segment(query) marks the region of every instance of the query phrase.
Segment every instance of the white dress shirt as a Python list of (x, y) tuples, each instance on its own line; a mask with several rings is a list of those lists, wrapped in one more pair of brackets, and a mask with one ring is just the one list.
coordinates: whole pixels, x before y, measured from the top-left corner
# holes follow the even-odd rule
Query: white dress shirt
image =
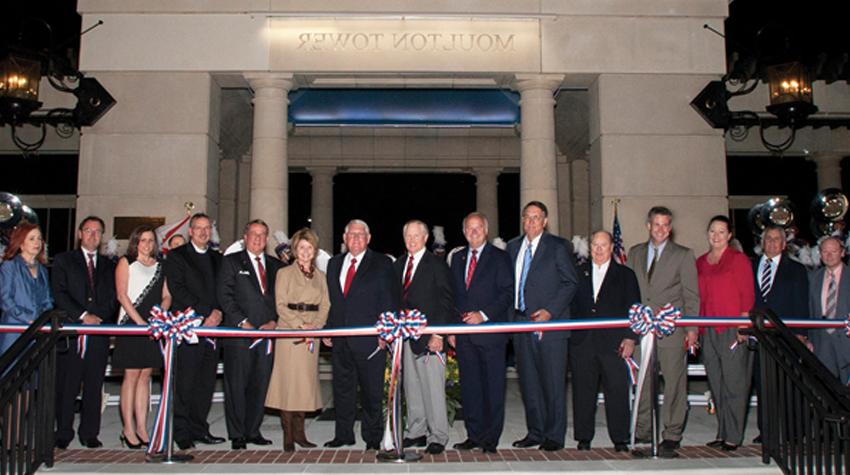
[(355, 256), (350, 253), (350, 252), (346, 254), (343, 264), (341, 268), (339, 279), (340, 285), (340, 289), (344, 290), (345, 286), (345, 282), (349, 267), (351, 266), (351, 260), (356, 258), (355, 271), (356, 272), (362, 262), (362, 259), (366, 251), (364, 250), (359, 254)]
[(592, 278), (593, 290), (594, 302), (596, 302), (602, 284), (609, 268), (611, 260), (610, 259), (601, 265), (597, 265), (596, 263), (592, 263)]
[[(414, 277), (419, 264), (426, 250), (424, 246), (423, 248), (413, 254), (413, 263), (411, 273), (411, 282)], [(407, 274), (409, 262), (409, 254), (405, 257), (407, 261), (405, 262), (404, 271), (402, 274), (402, 284), (404, 283), (405, 277)]]
[(521, 275), (525, 257), (526, 249), (530, 245), (531, 249), (532, 259), (538, 247), (542, 234), (540, 234), (529, 242), (526, 236), (524, 237), (518, 253), (515, 265), (515, 303), (514, 308), (519, 308), (519, 296)]

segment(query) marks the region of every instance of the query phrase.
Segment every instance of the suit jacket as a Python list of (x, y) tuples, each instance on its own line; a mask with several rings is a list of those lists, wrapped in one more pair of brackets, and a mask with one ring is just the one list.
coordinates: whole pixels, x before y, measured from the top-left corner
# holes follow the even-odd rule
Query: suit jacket
[[(640, 302), (641, 296), (637, 279), (631, 269), (612, 260), (602, 282), (596, 301), (593, 296), (593, 277), (591, 261), (579, 267), (579, 280), (578, 289), (572, 305), (573, 314), (595, 318), (627, 318), (630, 307), (635, 303)], [(618, 348), (621, 341), (626, 337), (637, 341), (638, 337), (630, 328), (618, 328), (614, 329), (599, 329), (574, 332), (571, 337), (571, 345), (579, 345), (588, 340), (592, 341), (595, 348), (600, 351), (607, 351), (613, 348)]]
[[(809, 292), (809, 311), (812, 318), (821, 318), (823, 314), (823, 308), (821, 298), (826, 272), (825, 266), (814, 271), (811, 276), (810, 280), (811, 284)], [(844, 319), (850, 312), (850, 266), (842, 264), (842, 272), (838, 290), (836, 314), (836, 319)]]
[(88, 276), (87, 265), (82, 250), (78, 249), (58, 254), (55, 258), (52, 269), (51, 282), (54, 298), (55, 308), (65, 311), (68, 322), (77, 323), (81, 315), (86, 312), (96, 315), (101, 318), (104, 323), (115, 323), (118, 306), (114, 280), (115, 272), (115, 264), (107, 258), (99, 254), (95, 260), (94, 285), (94, 290), (88, 284)]
[[(326, 328), (374, 326), (380, 314), (387, 311), (395, 311), (399, 309), (398, 299), (399, 291), (396, 282), (391, 260), (386, 256), (375, 252), (367, 248), (358, 267), (349, 289), (348, 295), (344, 297), (339, 275), (346, 254), (339, 254), (330, 259), (327, 269), (328, 288), (331, 304)], [(359, 352), (371, 353), (377, 344), (374, 336), (346, 337), (352, 349)]]
[[(453, 316), (454, 305), (453, 296), (452, 278), (448, 265), (442, 260), (426, 250), (417, 266), (408, 290), (406, 304), (400, 297), (399, 301), (402, 308), (417, 309), (426, 316), (428, 325), (442, 325), (456, 322)], [(403, 295), (403, 278), (409, 254), (405, 253), (393, 264), (395, 272), (396, 281), (399, 285), (400, 295)], [(417, 340), (411, 340), (410, 345), (415, 354), (426, 353), (429, 334)]]
[[(544, 232), (541, 236), (533, 257), (526, 279), (524, 299), (526, 306), (526, 314), (530, 315), (541, 309), (546, 309), (551, 315), (551, 320), (559, 320), (570, 319), (570, 305), (574, 297), (577, 286), (577, 277), (575, 267), (572, 244), (560, 237)], [(515, 273), (517, 260), (523, 257), (518, 255), (525, 235), (512, 239), (508, 244), (507, 249), (512, 266), (511, 271)], [(565, 331), (545, 333), (549, 338), (567, 338), (570, 333)]]
[(783, 254), (776, 270), (772, 286), (766, 299), (762, 296), (760, 288), (760, 258), (752, 260), (753, 265), (755, 300), (755, 307), (770, 308), (780, 317), (799, 318), (809, 317), (809, 307), (807, 303), (809, 292), (808, 273), (803, 265), (790, 259), (787, 254)]
[[(275, 291), (275, 278), (279, 269), (282, 265), (279, 260), (269, 255), (265, 255), (266, 293), (262, 292), (257, 274), (247, 251), (243, 251), (223, 257), (221, 270), (218, 281), (218, 298), (223, 311), (223, 325), (229, 327), (236, 327), (242, 320), (247, 319), (250, 324), (256, 328), (268, 322), (277, 322)], [(224, 346), (249, 346), (250, 339), (227, 338)]]
[[(685, 316), (698, 316), (700, 311), (700, 298), (695, 256), (692, 250), (668, 240), (660, 257), (656, 263), (651, 284), (648, 278), (647, 260), (649, 249), (649, 242), (637, 244), (629, 250), (627, 258), (628, 265), (634, 272), (638, 282), (643, 304), (648, 305), (655, 311), (669, 303), (681, 310)], [(657, 341), (658, 346), (668, 348), (676, 347), (681, 349), (685, 331), (679, 327), (671, 337), (661, 339)]]
[[(482, 311), (487, 315), (488, 321), (482, 324), (510, 321), (514, 282), (513, 271), (510, 265), (510, 260), (506, 252), (487, 243), (478, 258), (477, 265), (468, 289), (466, 287), (466, 267), (469, 250), (468, 246), (455, 253), (451, 263), (455, 301), (455, 309), (454, 316), (455, 322), (460, 323), (460, 314), (472, 311)], [(466, 336), (472, 344), (482, 345), (506, 344), (509, 334), (480, 334)]]
[(221, 310), (217, 293), (217, 277), (221, 268), (222, 255), (208, 248), (207, 253), (210, 257), (212, 265), (212, 275), (204, 271), (201, 262), (204, 255), (197, 252), (191, 243), (186, 244), (170, 251), (164, 263), (164, 270), (167, 280), (168, 289), (172, 297), (171, 309), (177, 311), (182, 311), (189, 307), (193, 308), (197, 314), (206, 317), (214, 310)]

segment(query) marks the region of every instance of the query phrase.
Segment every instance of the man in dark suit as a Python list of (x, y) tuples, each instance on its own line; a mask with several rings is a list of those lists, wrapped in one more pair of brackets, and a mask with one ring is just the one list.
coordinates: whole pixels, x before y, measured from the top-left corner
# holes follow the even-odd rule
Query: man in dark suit
[[(381, 312), (398, 310), (398, 288), (390, 259), (384, 255), (376, 253), (367, 247), (371, 237), (368, 225), (360, 220), (352, 220), (346, 225), (343, 239), (348, 252), (333, 257), (329, 262), (327, 276), (331, 306), (326, 328), (374, 326)], [(361, 434), (368, 450), (377, 450), (382, 436), (382, 408), (384, 372), (386, 361), (385, 343), (376, 337), (336, 337), (322, 340), (326, 345), (332, 347), (333, 400), (336, 411), (335, 434), (333, 439), (325, 443), (325, 447), (333, 448), (355, 444), (353, 428), (356, 414), (358, 387), (361, 396), (360, 401), (363, 411)], [(380, 351), (375, 352), (377, 344)]]
[[(218, 284), (219, 301), (223, 310), (223, 319), (225, 326), (248, 330), (255, 329), (266, 331), (275, 329), (277, 320), (275, 296), (275, 278), (282, 265), (279, 260), (265, 253), (269, 231), (267, 224), (260, 219), (249, 221), (245, 228), (243, 237), (245, 245), (245, 250), (224, 257)], [(269, 446), (272, 442), (261, 435), (260, 428), (264, 413), (264, 405), (273, 363), (271, 339), (253, 340), (246, 338), (228, 338), (224, 344), (224, 368), (225, 414), (228, 434), (234, 450), (245, 449), (247, 443)]]
[[(481, 449), (486, 453), (496, 453), (504, 423), (505, 411), (505, 384), (507, 333), (460, 335), (455, 338), (459, 369), (462, 401), (467, 439), (453, 447), (460, 450)], [(507, 253), (487, 242), (488, 226), (486, 217), (480, 213), (471, 213), (463, 220), (463, 231), (468, 245), (453, 255), (451, 263), (456, 309), (465, 325), (483, 325), (508, 321), (513, 291), (513, 275)]]
[[(799, 318), (808, 317), (809, 313), (807, 302), (809, 292), (807, 271), (803, 265), (790, 259), (784, 252), (786, 245), (786, 235), (784, 227), (769, 224), (762, 233), (763, 256), (753, 260), (753, 268), (755, 295), (754, 307), (770, 309), (779, 316), (785, 318)], [(761, 384), (759, 367), (760, 363), (758, 350), (754, 357), (753, 386), (756, 396), (760, 399)], [(762, 413), (760, 404), (757, 416), (759, 435), (754, 439), (755, 443), (761, 443)], [(799, 331), (797, 337), (807, 344), (806, 331)]]
[[(638, 337), (628, 328), (599, 329), (574, 332), (570, 339), (570, 364), (572, 372), (574, 419), (574, 437), (578, 442), (578, 450), (590, 450), (595, 430), (595, 419), (598, 386), (602, 383), (605, 399), (606, 419), (610, 438), (617, 452), (627, 452), (629, 436), (629, 399), (630, 379), (624, 359), (632, 356)], [(572, 306), (573, 314), (596, 318), (627, 318), (630, 306), (641, 300), (638, 283), (633, 271), (613, 260), (613, 236), (606, 231), (596, 231), (591, 237), (591, 261), (579, 268), (579, 287)]]
[[(522, 220), (524, 235), (511, 241), (506, 248), (513, 265), (515, 278), (514, 319), (520, 322), (540, 322), (569, 319), (570, 305), (576, 292), (577, 280), (571, 243), (546, 231), (548, 212), (546, 205), (537, 201), (531, 201), (523, 207)], [(554, 451), (564, 447), (567, 420), (566, 395), (567, 343), (569, 334), (563, 330), (543, 334), (525, 333), (513, 335), (522, 396), (525, 408), (527, 436), (514, 442), (514, 447), (528, 447), (539, 444), (541, 450)]]
[[(820, 243), (820, 255), (824, 266), (818, 269), (812, 274), (809, 296), (809, 307), (811, 317), (834, 320), (844, 320), (850, 311), (850, 266), (845, 265), (842, 260), (845, 254), (843, 243), (836, 237), (828, 237)], [(810, 336), (816, 355), (827, 368), (845, 385), (850, 377), (850, 342), (842, 329), (829, 329), (827, 330), (810, 330)]]
[[(98, 253), (105, 225), (100, 217), (90, 216), (82, 220), (78, 228), (77, 237), (81, 248), (58, 254), (54, 260), (51, 279), (52, 289), (56, 308), (66, 312), (69, 323), (81, 323), (85, 325), (96, 325), (114, 323), (117, 304), (114, 279), (115, 269), (114, 263)], [(81, 415), (78, 432), (80, 443), (89, 448), (97, 448), (103, 445), (98, 439), (101, 424), (102, 390), (108, 356), (109, 336), (90, 336), (67, 340), (67, 348), (60, 349), (57, 360), (56, 397), (56, 424), (55, 445), (60, 448), (67, 448), (73, 437), (74, 404), (82, 383), (83, 389)]]
[[(426, 452), (433, 454), (443, 453), (449, 438), (449, 428), (446, 409), (445, 394), (446, 366), (438, 361), (439, 355), (445, 358), (444, 336), (433, 334), (414, 340), (405, 341), (403, 356), (403, 373), (404, 391), (407, 404), (407, 435), (402, 444), (407, 447), (427, 445)], [(428, 325), (443, 325), (451, 323), (454, 307), (450, 271), (445, 261), (428, 252), (425, 246), (429, 236), (428, 228), (423, 221), (413, 220), (404, 224), (403, 235), (407, 252), (394, 263), (396, 282), (400, 283), (400, 301), (402, 309), (417, 309), (426, 316)]]
[[(197, 315), (204, 318), (202, 325), (206, 327), (218, 327), (223, 319), (217, 296), (217, 279), (221, 265), (221, 254), (209, 249), (212, 227), (210, 218), (206, 214), (196, 213), (191, 218), (189, 224), (189, 244), (170, 249), (164, 267), (168, 286), (172, 299), (171, 310), (182, 311), (191, 307)], [(214, 339), (205, 339), (194, 345), (185, 344), (178, 346), (175, 353), (175, 371), (176, 376), (174, 391), (174, 439), (180, 449), (184, 450), (194, 447), (194, 443), (214, 444), (223, 443), (226, 439), (210, 434), (207, 418), (211, 407), (215, 385), (219, 352)]]

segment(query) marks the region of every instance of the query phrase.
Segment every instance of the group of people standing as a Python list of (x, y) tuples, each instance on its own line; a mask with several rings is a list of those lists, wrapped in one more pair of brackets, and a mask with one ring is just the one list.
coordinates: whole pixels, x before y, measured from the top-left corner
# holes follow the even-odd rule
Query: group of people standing
[[(359, 219), (348, 222), (343, 235), (346, 251), (329, 260), (326, 276), (315, 265), (320, 242), (314, 232), (305, 228), (293, 234), (291, 266), (265, 253), (270, 229), (261, 219), (245, 224), (243, 251), (224, 256), (210, 249), (211, 218), (201, 212), (190, 217), (188, 242), (158, 260), (155, 230), (141, 225), (130, 236), (127, 252), (116, 264), (98, 253), (105, 224), (97, 216), (83, 219), (76, 234), (81, 248), (57, 255), (48, 280), (42, 235), (36, 225), (22, 223), (12, 234), (0, 271), (0, 302), (3, 323), (29, 323), (47, 309), (63, 310), (67, 322), (94, 325), (111, 322), (146, 325), (153, 305), (179, 312), (191, 307), (206, 325), (265, 330), (369, 327), (382, 312), (418, 308), (431, 324), (486, 325), (501, 322), (540, 322), (581, 318), (623, 318), (637, 301), (657, 310), (669, 303), (689, 315), (740, 317), (756, 306), (768, 307), (781, 316), (839, 318), (850, 312), (850, 279), (844, 279), (843, 246), (833, 237), (820, 244), (824, 267), (809, 278), (803, 267), (784, 256), (784, 229), (769, 226), (763, 234), (764, 255), (753, 262), (729, 245), (733, 232), (728, 217), (712, 217), (707, 232), (709, 251), (696, 260), (693, 251), (672, 241), (673, 213), (665, 207), (652, 207), (647, 216), (648, 240), (630, 249), (626, 266), (614, 260), (614, 238), (607, 230), (592, 233), (590, 261), (577, 267), (571, 243), (547, 231), (548, 211), (544, 203), (532, 200), (522, 210), (523, 233), (502, 250), (489, 242), (487, 216), (473, 211), (462, 220), (467, 244), (447, 262), (428, 251), (429, 226), (418, 220), (407, 221), (402, 231), (406, 252), (395, 261), (370, 249), (370, 226)], [(506, 334), (432, 335), (404, 343), (403, 385), (407, 404), (405, 447), (424, 447), (427, 453), (440, 454), (450, 442), (445, 397), (445, 355), (450, 345), (457, 350), (466, 440), (453, 444), (456, 449), (496, 453), (504, 425), (506, 356), (509, 339), (513, 342), (527, 431), (513, 446), (551, 451), (564, 448), (567, 428), (567, 368), (571, 368), (574, 435), (579, 450), (589, 450), (594, 437), (596, 400), (601, 385), (609, 435), (616, 451), (629, 451), (629, 367), (624, 361), (639, 353), (638, 337), (626, 328)], [(316, 446), (304, 436), (305, 414), (323, 407), (318, 377), (319, 342), (308, 339), (221, 338), (178, 347), (175, 358), (174, 439), (180, 449), (226, 441), (210, 432), (208, 419), (216, 378), (216, 367), (223, 351), (226, 426), (233, 450), (272, 443), (259, 432), (266, 406), (280, 411), (285, 450)], [(687, 353), (700, 347), (717, 410), (717, 438), (708, 444), (731, 452), (742, 444), (752, 376), (752, 353), (747, 351), (746, 338), (732, 326), (706, 329), (678, 327), (673, 335), (658, 341), (657, 358), (664, 381), (661, 456), (674, 456), (681, 443), (687, 412)], [(334, 438), (323, 445), (331, 448), (352, 445), (358, 404), (362, 408), (361, 435), (368, 450), (380, 448), (386, 343), (374, 336), (348, 336), (321, 339), (331, 352), (335, 417)], [(76, 434), (85, 447), (100, 447), (101, 390), (109, 352), (109, 336), (67, 337), (58, 355), (55, 446), (66, 449), (74, 437), (74, 402), (82, 385), (81, 420)], [(157, 342), (147, 337), (117, 337), (111, 363), (125, 372), (121, 388), (122, 444), (136, 449), (148, 443), (147, 418), (151, 373), (163, 365)], [(799, 335), (837, 376), (847, 379), (850, 363), (848, 343), (840, 332)], [(642, 397), (634, 437), (639, 444), (651, 440), (650, 400)], [(0, 335), (0, 349), (7, 350), (15, 336)]]

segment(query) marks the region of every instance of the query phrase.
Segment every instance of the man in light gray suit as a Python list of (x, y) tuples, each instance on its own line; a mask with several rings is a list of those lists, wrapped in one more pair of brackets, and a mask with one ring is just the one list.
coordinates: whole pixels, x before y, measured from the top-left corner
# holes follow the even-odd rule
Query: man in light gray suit
[[(843, 245), (837, 237), (830, 237), (820, 242), (820, 254), (824, 267), (817, 269), (812, 275), (809, 296), (809, 307), (812, 318), (844, 320), (850, 311), (850, 272), (847, 265), (842, 262), (845, 252)], [(843, 383), (847, 383), (850, 372), (850, 343), (843, 329), (810, 330), (810, 339), (813, 344), (815, 353), (824, 365)]]
[[(671, 240), (673, 214), (667, 207), (657, 206), (650, 209), (647, 217), (648, 241), (634, 246), (629, 250), (627, 262), (637, 277), (643, 304), (650, 306), (655, 313), (668, 303), (678, 308), (687, 316), (698, 316), (700, 306), (698, 280), (694, 254), (691, 249), (677, 244)], [(680, 445), (687, 411), (687, 347), (696, 344), (698, 337), (697, 329), (677, 327), (674, 334), (657, 341), (657, 357), (664, 380), (664, 402), (661, 412), (663, 426), (662, 439), (659, 452), (662, 457), (674, 457)], [(635, 438), (642, 443), (651, 439), (651, 399), (643, 396), (640, 402)]]

